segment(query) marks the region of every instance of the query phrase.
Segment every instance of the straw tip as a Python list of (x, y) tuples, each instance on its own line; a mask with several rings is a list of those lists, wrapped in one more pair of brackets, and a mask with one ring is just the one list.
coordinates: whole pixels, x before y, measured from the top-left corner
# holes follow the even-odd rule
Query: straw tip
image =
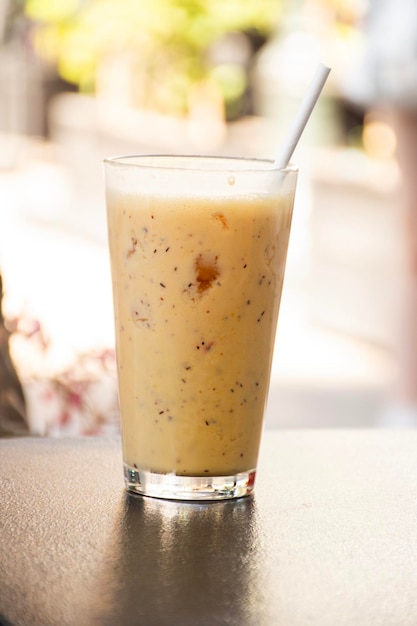
[(331, 71), (331, 67), (326, 64), (322, 62), (321, 61), (318, 65), (317, 70), (322, 74), (327, 77), (328, 75)]

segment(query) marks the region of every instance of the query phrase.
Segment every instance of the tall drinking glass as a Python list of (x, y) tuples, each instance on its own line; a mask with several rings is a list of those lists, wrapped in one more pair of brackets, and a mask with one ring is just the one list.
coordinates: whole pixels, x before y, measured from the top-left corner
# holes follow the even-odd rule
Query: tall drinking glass
[(114, 301), (123, 454), (126, 486), (129, 491), (161, 498), (189, 500), (214, 500), (246, 496), (253, 491), (265, 409), (290, 230), (297, 175), (296, 169), (273, 170), (272, 161), (218, 157), (154, 155), (121, 157), (105, 160), (106, 200)]

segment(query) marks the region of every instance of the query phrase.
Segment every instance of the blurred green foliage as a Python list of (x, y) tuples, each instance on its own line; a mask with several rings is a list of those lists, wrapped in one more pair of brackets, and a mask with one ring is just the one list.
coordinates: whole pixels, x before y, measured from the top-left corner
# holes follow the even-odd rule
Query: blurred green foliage
[(226, 102), (240, 97), (247, 86), (240, 67), (212, 67), (208, 53), (210, 47), (228, 33), (251, 31), (266, 39), (276, 28), (282, 12), (283, 0), (26, 0), (25, 11), (32, 24), (33, 45), (38, 54), (47, 62), (55, 65), (60, 76), (67, 81), (77, 85), (82, 92), (96, 91), (98, 73), (105, 63), (114, 58), (124, 58), (133, 72), (138, 77), (137, 94), (132, 93), (132, 101), (166, 112), (179, 114), (186, 113), (191, 86), (200, 81), (209, 80), (217, 84)]

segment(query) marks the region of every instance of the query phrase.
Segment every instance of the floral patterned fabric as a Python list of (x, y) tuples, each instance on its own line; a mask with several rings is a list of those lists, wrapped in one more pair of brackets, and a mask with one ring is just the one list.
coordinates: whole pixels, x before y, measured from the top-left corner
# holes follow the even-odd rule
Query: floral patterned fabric
[[(120, 432), (117, 385), (116, 362), (114, 348), (95, 350), (78, 355), (68, 367), (47, 376), (45, 372), (47, 368), (40, 367), (40, 374), (23, 375), (21, 383), (16, 379), (15, 387), (22, 390), (20, 396), (25, 398), (27, 421), (25, 431), (35, 435), (50, 436), (74, 436), (112, 434)], [(6, 322), (11, 339), (20, 343), (20, 347), (30, 348), (32, 359), (35, 355), (38, 363), (47, 362), (50, 345), (42, 330), (40, 323), (35, 320), (21, 319), (15, 318)]]

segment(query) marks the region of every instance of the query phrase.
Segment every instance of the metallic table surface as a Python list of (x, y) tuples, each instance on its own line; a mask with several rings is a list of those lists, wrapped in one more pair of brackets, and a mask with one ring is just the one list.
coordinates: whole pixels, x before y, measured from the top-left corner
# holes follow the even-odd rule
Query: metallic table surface
[(81, 625), (207, 626), (226, 625), (253, 626), (404, 626), (417, 624), (417, 432), (395, 431), (265, 431), (255, 498), (206, 504), (159, 501), (124, 494), (120, 442), (110, 438), (60, 439), (0, 439), (0, 624), (18, 626)]

